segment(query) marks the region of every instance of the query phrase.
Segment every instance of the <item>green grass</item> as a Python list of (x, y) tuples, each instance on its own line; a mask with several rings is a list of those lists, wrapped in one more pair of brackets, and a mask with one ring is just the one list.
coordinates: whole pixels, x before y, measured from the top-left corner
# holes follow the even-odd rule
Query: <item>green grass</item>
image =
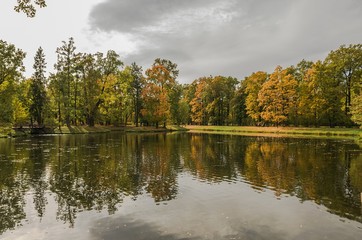
[(179, 131), (187, 131), (187, 129), (181, 127), (173, 126), (168, 126), (167, 128), (143, 127), (128, 126), (124, 127), (104, 126), (96, 126), (92, 127), (86, 126), (73, 126), (69, 127), (65, 126), (62, 126), (59, 130), (59, 128), (54, 129), (54, 133), (57, 134), (77, 134), (98, 133), (102, 133), (118, 131), (129, 132), (137, 133), (148, 132), (158, 132)]
[(55, 128), (54, 131), (55, 134), (79, 134), (98, 133), (104, 133), (114, 131), (121, 131), (124, 129), (120, 127), (99, 126), (90, 127), (88, 126), (74, 126), (66, 127), (68, 126), (63, 126), (59, 128)]
[(15, 134), (15, 132), (10, 125), (3, 125), (1, 126), (0, 127), (0, 138), (5, 138), (10, 136), (14, 136)]
[[(119, 131), (123, 132), (136, 133), (164, 132), (179, 131), (189, 131), (186, 128), (177, 126), (171, 126), (171, 125), (166, 128), (158, 127), (160, 128), (150, 127), (143, 127), (128, 126), (124, 127), (124, 126), (119, 127), (109, 126), (102, 126), (98, 125), (93, 127), (85, 126), (72, 126), (68, 127), (66, 126), (58, 127), (54, 127), (54, 130), (48, 133), (55, 134), (83, 134), (102, 133)], [(9, 126), (0, 126), (0, 136), (1, 138), (12, 136), (12, 137), (25, 136), (30, 135), (30, 128), (19, 129), (15, 131)]]
[(343, 137), (362, 138), (362, 130), (355, 128), (330, 128), (326, 127), (316, 128), (292, 127), (269, 127), (235, 126), (186, 126), (191, 131), (214, 132), (233, 133), (255, 135), (291, 135), (310, 136), (339, 137)]

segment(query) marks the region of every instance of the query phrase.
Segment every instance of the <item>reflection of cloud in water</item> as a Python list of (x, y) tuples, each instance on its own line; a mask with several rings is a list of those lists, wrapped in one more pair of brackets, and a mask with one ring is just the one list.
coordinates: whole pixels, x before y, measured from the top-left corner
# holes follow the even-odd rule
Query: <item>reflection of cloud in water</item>
[(144, 221), (135, 220), (130, 217), (121, 217), (117, 218), (107, 217), (97, 222), (97, 226), (93, 227), (91, 231), (92, 239), (96, 240), (101, 239), (114, 240), (112, 239), (123, 240), (164, 240), (162, 239), (173, 240), (193, 239), (195, 240), (208, 239), (212, 240), (227, 239), (251, 239), (255, 240), (270, 239), (287, 239), (286, 235), (282, 233), (273, 231), (274, 230), (267, 226), (254, 226), (254, 229), (247, 229), (247, 226), (240, 226), (236, 223), (231, 226), (233, 232), (237, 232), (238, 233), (222, 235), (221, 233), (205, 232), (203, 234), (204, 229), (199, 229), (195, 228), (193, 232), (189, 231), (181, 232), (176, 234), (174, 233), (170, 233), (163, 227), (152, 223), (148, 223)]
[(111, 240), (115, 239), (120, 240), (161, 240), (165, 239), (170, 240), (195, 239), (191, 236), (181, 237), (166, 232), (161, 230), (161, 228), (154, 224), (150, 224), (142, 221), (137, 221), (127, 217), (114, 218), (108, 217), (109, 218), (104, 218), (99, 221), (97, 226), (93, 227), (91, 231), (92, 239), (104, 239)]

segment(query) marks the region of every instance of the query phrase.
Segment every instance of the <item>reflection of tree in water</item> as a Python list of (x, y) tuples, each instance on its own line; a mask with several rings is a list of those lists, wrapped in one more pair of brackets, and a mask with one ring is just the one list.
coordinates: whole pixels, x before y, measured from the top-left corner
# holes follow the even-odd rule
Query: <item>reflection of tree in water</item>
[[(24, 197), (25, 191), (23, 189), (27, 187), (22, 184), (23, 180), (24, 179), (15, 179), (9, 179), (5, 184), (0, 186), (0, 234), (4, 232), (9, 229), (13, 229), (20, 224), (23, 219), (25, 219), (26, 215), (24, 211), (24, 207), (25, 203)], [(0, 171), (2, 176), (3, 172), (4, 171)]]
[[(24, 210), (25, 202), (24, 196), (28, 188), (26, 175), (24, 173), (24, 163), (26, 162), (27, 156), (20, 152), (15, 155), (16, 150), (13, 143), (7, 142), (9, 144), (0, 144), (0, 153), (1, 151), (0, 160), (1, 165), (0, 170), (0, 235), (4, 232), (9, 229), (13, 229), (17, 226), (20, 225), (22, 220), (25, 219), (26, 215)], [(17, 159), (17, 161), (13, 161)]]
[(243, 174), (253, 185), (260, 186), (266, 186), (274, 190), (278, 197), (283, 193), (291, 195), (295, 195), (303, 201), (308, 200), (312, 200), (327, 207), (332, 212), (342, 216), (360, 221), (362, 221), (360, 214), (360, 203), (359, 194), (362, 189), (362, 185), (352, 185), (350, 179), (350, 163), (355, 161), (350, 158), (351, 155), (350, 148), (355, 149), (358, 147), (354, 145), (339, 144), (341, 142), (329, 140), (324, 141), (311, 139), (307, 140), (269, 138), (268, 140), (256, 141), (251, 142), (246, 150), (245, 163), (245, 169), (241, 170)]
[[(77, 211), (90, 210), (100, 211), (106, 208), (110, 215), (115, 212), (126, 196), (130, 196), (134, 200), (145, 191), (151, 194), (156, 202), (170, 200), (176, 197), (177, 191), (176, 172), (178, 160), (171, 157), (175, 149), (173, 143), (163, 135), (125, 135), (112, 139), (105, 135), (91, 137), (82, 140), (70, 138), (60, 138), (57, 149), (58, 154), (53, 156), (51, 174), (49, 182), (51, 191), (56, 193), (55, 199), (58, 203), (57, 217), (73, 226)], [(105, 142), (108, 144), (97, 144), (97, 142)], [(107, 139), (93, 139), (98, 137)]]
[(235, 170), (236, 161), (243, 157), (242, 147), (235, 148), (235, 136), (212, 135), (202, 134), (194, 134), (191, 136), (190, 147), (190, 154), (186, 157), (184, 157), (185, 161), (185, 167), (189, 169), (201, 179), (214, 182), (220, 182), (226, 180), (235, 180), (237, 176), (237, 172)]
[(176, 141), (170, 141), (170, 138), (164, 134), (162, 135), (156, 135), (152, 137), (152, 141), (145, 141), (144, 147), (142, 150), (143, 156), (142, 167), (141, 172), (142, 170), (143, 180), (146, 185), (145, 190), (154, 198), (156, 202), (171, 200), (176, 197), (178, 188), (177, 183), (177, 172), (179, 164), (179, 157), (176, 157), (177, 150), (177, 146), (175, 144)]
[(268, 188), (274, 191), (277, 198), (285, 194), (297, 196), (301, 201), (312, 200), (327, 207), (333, 213), (356, 220), (362, 221), (360, 214), (360, 192), (362, 192), (362, 169), (360, 149), (358, 145), (341, 143), (340, 141), (309, 139), (227, 136), (204, 134), (192, 134), (190, 138), (190, 151), (183, 156), (185, 163), (184, 167), (188, 169), (200, 179), (213, 182), (237, 179), (248, 182), (250, 186), (258, 190)]
[[(95, 210), (100, 211), (106, 208), (110, 214), (117, 210), (117, 204), (121, 203), (124, 196), (121, 188), (117, 184), (119, 180), (118, 171), (118, 166), (109, 155), (101, 155), (102, 146), (97, 144), (97, 141), (101, 141), (105, 139), (81, 138), (68, 137), (70, 138), (59, 138), (57, 145), (57, 154), (53, 156), (53, 161), (50, 179), (50, 190), (56, 194), (55, 199), (58, 203), (57, 217), (64, 222), (69, 222), (70, 226), (74, 225), (77, 212), (85, 210)], [(103, 148), (107, 148), (106, 144)]]
[(45, 196), (45, 192), (48, 188), (48, 184), (45, 178), (46, 168), (46, 161), (44, 157), (42, 146), (42, 142), (38, 139), (39, 140), (35, 142), (33, 147), (30, 150), (28, 168), (27, 166), (29, 177), (29, 185), (34, 191), (33, 196), (34, 194), (33, 200), (34, 206), (38, 214), (38, 217), (42, 218), (45, 212), (45, 209), (47, 204), (47, 200)]
[(74, 226), (78, 212), (93, 210), (100, 211), (107, 210), (109, 214), (115, 213), (127, 196), (136, 201), (138, 196), (147, 193), (157, 202), (172, 200), (178, 195), (178, 175), (180, 171), (188, 171), (199, 179), (212, 183), (226, 181), (244, 181), (258, 189), (270, 188), (279, 198), (282, 194), (295, 195), (303, 201), (312, 200), (327, 207), (331, 212), (360, 221), (360, 205), (359, 194), (362, 190), (362, 156), (359, 146), (330, 140), (293, 139), (196, 134), (146, 134), (142, 135), (130, 134), (102, 134), (104, 135), (64, 136), (46, 139), (33, 139), (29, 142), (9, 143), (0, 146), (0, 233), (16, 227), (26, 217), (24, 212), (25, 194), (30, 191), (34, 206), (40, 218), (45, 214), (47, 203), (46, 192), (51, 190), (58, 205), (57, 218)]

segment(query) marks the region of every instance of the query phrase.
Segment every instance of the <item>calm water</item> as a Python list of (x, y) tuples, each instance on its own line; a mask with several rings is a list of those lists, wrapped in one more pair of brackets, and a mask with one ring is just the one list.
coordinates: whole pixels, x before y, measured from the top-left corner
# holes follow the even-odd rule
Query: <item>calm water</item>
[(146, 134), (142, 135), (113, 133), (96, 135), (34, 137), (29, 139), (0, 139), (0, 239), (148, 239), (328, 239), (362, 239), (362, 211), (361, 207), (362, 177), (362, 143), (344, 140), (330, 140), (256, 137), (198, 134)]

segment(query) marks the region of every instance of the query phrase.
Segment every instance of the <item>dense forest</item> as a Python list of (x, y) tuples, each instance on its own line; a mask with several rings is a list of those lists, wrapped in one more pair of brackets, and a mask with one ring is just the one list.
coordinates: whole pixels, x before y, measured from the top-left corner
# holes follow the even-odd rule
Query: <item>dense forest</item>
[(23, 63), (26, 54), (11, 43), (0, 40), (0, 126), (46, 126), (53, 127), (77, 125), (86, 125), (93, 126), (97, 124), (118, 126), (132, 123), (137, 126), (141, 125), (164, 126), (168, 124), (228, 125), (289, 126), (356, 126), (362, 123), (362, 44), (343, 46), (330, 52), (324, 60), (314, 62), (303, 60), (295, 65), (285, 68), (278, 65), (272, 73), (258, 71), (240, 80), (232, 77), (218, 76), (199, 77), (190, 84), (180, 84), (177, 80), (179, 73), (176, 63), (166, 59), (157, 58), (151, 66), (145, 71), (135, 63), (125, 66), (116, 52), (111, 50), (106, 53), (77, 53), (75, 41), (71, 38), (56, 49), (57, 61), (51, 74), (46, 74), (47, 65), (44, 53), (40, 46), (34, 58), (33, 73), (30, 78), (23, 78), (25, 69)]

